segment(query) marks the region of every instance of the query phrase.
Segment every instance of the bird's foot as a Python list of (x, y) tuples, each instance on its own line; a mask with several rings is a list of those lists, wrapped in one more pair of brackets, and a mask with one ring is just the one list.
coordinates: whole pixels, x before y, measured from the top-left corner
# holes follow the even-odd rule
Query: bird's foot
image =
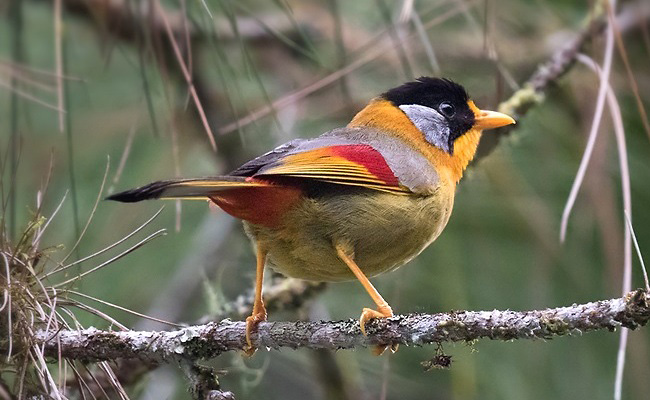
[[(359, 321), (361, 330), (364, 335), (367, 335), (365, 328), (365, 324), (370, 320), (374, 318), (388, 318), (394, 316), (391, 307), (386, 304), (386, 305), (378, 307), (378, 310), (374, 310), (369, 308), (364, 308)], [(390, 347), (392, 353), (394, 353), (398, 350), (399, 344), (393, 344), (389, 346), (377, 345), (372, 347), (372, 353), (377, 356), (378, 356), (384, 353), (386, 349)]]
[(253, 331), (257, 330), (259, 323), (267, 320), (267, 315), (266, 310), (262, 310), (257, 312), (254, 311), (253, 314), (246, 318), (246, 329), (245, 334), (246, 340), (246, 344), (243, 349), (244, 354), (248, 357), (250, 357), (256, 352), (257, 348), (252, 344), (251, 335)]

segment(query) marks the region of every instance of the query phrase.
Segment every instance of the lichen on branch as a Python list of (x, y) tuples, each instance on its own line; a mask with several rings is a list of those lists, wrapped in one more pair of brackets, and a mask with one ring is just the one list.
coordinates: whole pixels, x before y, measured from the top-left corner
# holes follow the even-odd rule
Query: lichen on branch
[[(253, 341), (261, 348), (278, 349), (282, 348), (341, 349), (396, 344), (419, 346), (434, 343), (468, 341), (486, 338), (495, 340), (542, 339), (604, 329), (613, 330), (619, 327), (635, 328), (645, 325), (650, 317), (650, 292), (639, 288), (621, 298), (551, 309), (528, 311), (453, 311), (448, 313), (399, 315), (388, 319), (374, 320), (367, 324), (368, 337), (361, 334), (357, 320), (308, 322), (266, 322), (260, 324)], [(245, 322), (224, 320), (170, 331), (104, 331), (92, 328), (82, 330), (38, 331), (35, 338), (43, 344), (47, 353), (54, 357), (59, 354), (66, 358), (92, 361), (122, 359), (139, 359), (152, 362), (167, 362), (175, 360), (196, 360), (213, 358), (225, 352), (241, 350), (245, 342)]]

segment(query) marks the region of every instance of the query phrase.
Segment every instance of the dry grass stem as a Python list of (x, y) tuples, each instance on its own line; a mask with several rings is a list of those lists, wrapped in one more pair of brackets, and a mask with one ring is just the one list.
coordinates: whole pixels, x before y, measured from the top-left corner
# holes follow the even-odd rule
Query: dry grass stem
[(29, 101), (33, 102), (51, 110), (61, 113), (65, 113), (64, 109), (56, 105), (51, 104), (32, 95), (19, 89), (4, 81), (0, 79), (0, 87), (4, 87), (8, 89), (19, 96)]
[(631, 233), (634, 245), (641, 265), (646, 289), (650, 291), (650, 283), (648, 277), (648, 275), (642, 254), (640, 249), (638, 243), (632, 224), (631, 219), (628, 212), (626, 210), (625, 214), (626, 222)]
[(106, 261), (88, 270), (62, 282), (57, 283), (52, 287), (59, 288), (68, 285), (96, 271), (109, 265), (141, 247), (152, 240), (158, 237), (166, 235), (166, 229), (160, 229), (149, 235), (131, 247)]
[[(53, 15), (54, 21), (54, 40), (56, 71), (56, 84), (57, 102), (59, 110), (63, 110), (65, 109), (65, 105), (63, 79), (63, 51), (62, 44), (63, 40), (62, 17), (62, 0), (54, 0), (54, 11)], [(58, 120), (59, 122), (59, 132), (63, 133), (65, 130), (65, 117), (64, 112), (60, 111)]]
[(71, 290), (66, 290), (65, 293), (68, 293), (88, 299), (108, 306), (128, 313), (142, 318), (177, 328), (183, 327), (183, 325), (171, 322), (144, 314), (129, 309), (100, 299), (95, 297)]
[(67, 255), (62, 259), (61, 263), (64, 263), (77, 249), (81, 241), (84, 237), (89, 227), (95, 213), (103, 192), (107, 179), (110, 168), (110, 158), (111, 157), (107, 156), (106, 165), (104, 173), (98, 193), (86, 223), (84, 227), (79, 234), (77, 239), (75, 243), (69, 251)]
[(560, 233), (560, 241), (564, 242), (566, 238), (567, 224), (577, 197), (579, 190), (582, 185), (584, 178), (593, 150), (600, 126), (606, 98), (606, 94), (613, 56), (614, 40), (613, 28), (610, 24), (606, 30), (606, 38), (605, 51), (603, 63), (603, 72), (600, 76), (600, 84), (593, 118), (586, 146), (574, 181), (562, 215)]
[(163, 10), (159, 0), (154, 0), (154, 4), (156, 12), (162, 19), (167, 34), (177, 60), (188, 86), (192, 98), (194, 102), (207, 135), (212, 149), (216, 152), (217, 148), (215, 139), (207, 118), (203, 107), (196, 91), (190, 71), (185, 63), (180, 49), (176, 40), (166, 13)]
[[(404, 40), (413, 40), (417, 34), (412, 34), (399, 39), (394, 43), (387, 41), (378, 41), (377, 44), (364, 54), (346, 66), (335, 71), (311, 84), (286, 95), (278, 99), (273, 101), (270, 105), (266, 105), (231, 123), (219, 129), (218, 134), (227, 134), (240, 129), (270, 114), (304, 98), (319, 90), (336, 82), (340, 79), (383, 55)], [(423, 27), (425, 31), (454, 17), (461, 13), (467, 6), (476, 1), (470, 1), (466, 3), (462, 3), (427, 22)], [(381, 35), (388, 34), (385, 29)], [(363, 44), (362, 48), (367, 46)]]

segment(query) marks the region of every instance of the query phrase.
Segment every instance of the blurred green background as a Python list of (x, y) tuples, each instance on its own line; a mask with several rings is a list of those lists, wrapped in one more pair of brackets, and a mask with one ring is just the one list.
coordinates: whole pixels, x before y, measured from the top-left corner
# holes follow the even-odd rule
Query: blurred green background
[[(294, 137), (311, 137), (344, 124), (373, 96), (422, 74), (449, 77), (464, 85), (481, 108), (494, 109), (546, 59), (584, 27), (590, 4), (570, 1), (282, 1), (167, 1), (162, 4), (217, 141), (217, 152), (213, 152), (165, 30), (164, 19), (145, 16), (157, 3), (145, 1), (62, 0), (62, 31), (55, 32), (54, 1), (9, 1), (0, 3), (0, 139), (3, 161), (3, 191), (15, 184), (15, 201), (4, 216), (11, 235), (17, 235), (32, 215), (53, 159), (50, 184), (43, 198), (45, 216), (51, 214), (67, 191), (67, 198), (41, 245), (72, 247), (89, 216), (110, 157), (105, 194), (161, 179), (226, 173), (240, 163)], [(545, 101), (525, 115), (507, 136), (484, 136), (484, 143), (497, 147), (471, 166), (458, 189), (454, 213), (443, 235), (419, 257), (402, 269), (373, 280), (397, 313), (505, 309), (540, 309), (620, 296), (622, 280), (624, 227), (618, 161), (612, 127), (607, 111), (587, 175), (571, 218), (566, 243), (558, 243), (560, 218), (585, 145), (598, 91), (598, 78), (579, 64), (548, 90)], [(209, 363), (228, 372), (220, 382), (240, 399), (544, 399), (612, 399), (619, 334), (600, 332), (545, 341), (479, 342), (469, 345), (444, 345), (445, 352), (453, 357), (452, 369), (424, 372), (419, 363), (436, 355), (435, 347), (401, 348), (397, 354), (375, 358), (366, 349), (336, 352), (333, 357), (309, 350), (260, 351), (251, 359), (228, 353)], [(130, 309), (179, 322), (193, 322), (252, 286), (255, 260), (238, 222), (201, 202), (167, 203), (161, 215), (137, 237), (167, 227), (168, 234), (75, 284), (76, 290)], [(650, 147), (621, 58), (615, 57), (611, 79), (623, 112), (631, 173), (634, 227), (643, 253), (650, 247)], [(160, 201), (126, 205), (101, 201), (76, 256), (84, 257), (125, 236), (156, 212)], [(370, 300), (357, 282), (334, 284), (298, 313), (272, 313), (271, 320), (356, 318)], [(646, 398), (650, 390), (650, 333), (645, 329), (630, 334), (623, 393), (626, 399)], [(623, 38), (643, 102), (650, 101), (648, 20), (623, 32)], [(157, 370), (129, 389), (133, 399), (188, 398), (182, 373), (172, 366)], [(59, 130), (59, 113), (41, 103), (57, 106), (56, 40), (62, 44), (65, 104), (64, 129)], [(162, 329), (161, 324), (147, 325), (131, 314), (92, 303), (127, 326)], [(232, 123), (289, 96), (240, 129)], [(599, 37), (585, 46), (586, 53), (602, 61), (603, 39)], [(86, 326), (108, 327), (102, 319), (80, 312), (77, 317)], [(116, 254), (118, 249), (82, 264), (85, 271)], [(642, 286), (641, 269), (634, 255), (634, 287)], [(11, 178), (11, 153), (18, 157), (16, 180)], [(621, 10), (645, 2), (626, 1)]]

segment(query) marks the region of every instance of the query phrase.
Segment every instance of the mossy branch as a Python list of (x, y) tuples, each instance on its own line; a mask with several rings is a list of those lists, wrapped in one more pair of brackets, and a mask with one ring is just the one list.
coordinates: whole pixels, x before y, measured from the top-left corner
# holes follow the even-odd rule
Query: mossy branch
[[(515, 311), (455, 311), (447, 313), (399, 315), (388, 319), (371, 321), (367, 326), (368, 336), (361, 334), (357, 320), (309, 322), (268, 322), (260, 324), (253, 341), (261, 348), (278, 349), (282, 348), (341, 349), (394, 344), (417, 346), (435, 343), (469, 341), (485, 338), (496, 340), (545, 339), (603, 329), (614, 330), (620, 327), (635, 328), (645, 325), (650, 317), (650, 291), (638, 289), (621, 298), (551, 309), (519, 312)], [(81, 330), (41, 331), (36, 333), (36, 340), (45, 345), (45, 352), (53, 357), (60, 355), (66, 358), (93, 361), (123, 359), (138, 359), (151, 362), (187, 361), (213, 358), (225, 352), (241, 350), (245, 342), (245, 323), (227, 320), (170, 331), (104, 331), (93, 328)]]

